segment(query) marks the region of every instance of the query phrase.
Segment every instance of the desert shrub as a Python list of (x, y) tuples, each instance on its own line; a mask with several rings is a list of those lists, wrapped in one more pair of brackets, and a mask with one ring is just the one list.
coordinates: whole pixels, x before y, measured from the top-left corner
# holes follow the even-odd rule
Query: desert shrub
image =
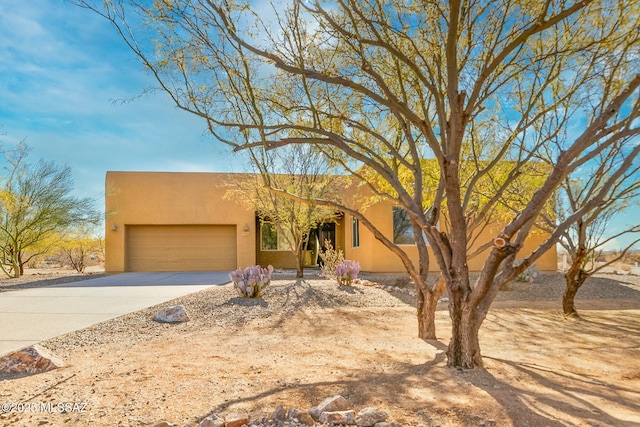
[(633, 250), (629, 252), (628, 252), (623, 260), (623, 262), (625, 262), (631, 264), (640, 263), (640, 250)]
[(535, 279), (539, 276), (541, 272), (540, 271), (536, 266), (530, 266), (524, 271), (517, 276), (516, 276), (515, 280), (518, 282), (525, 282), (534, 283)]
[(335, 275), (339, 285), (344, 285), (349, 286), (352, 284), (353, 280), (357, 279), (358, 274), (360, 271), (360, 266), (358, 262), (350, 260), (346, 260), (337, 266), (335, 271)]
[(344, 255), (342, 250), (335, 250), (330, 240), (325, 240), (324, 245), (324, 249), (319, 253), (319, 257), (322, 259), (323, 263), (321, 269), (321, 275), (326, 278), (331, 278), (335, 277), (336, 268), (342, 263), (344, 262)]
[(240, 296), (250, 298), (261, 298), (262, 290), (270, 284), (273, 268), (270, 264), (266, 269), (258, 265), (248, 267), (243, 270), (239, 269), (228, 273), (231, 279)]

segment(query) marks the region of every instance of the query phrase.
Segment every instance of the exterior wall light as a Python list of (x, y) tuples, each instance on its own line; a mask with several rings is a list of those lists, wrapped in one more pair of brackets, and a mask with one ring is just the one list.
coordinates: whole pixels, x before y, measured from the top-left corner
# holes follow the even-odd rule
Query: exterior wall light
[(118, 230), (118, 226), (115, 224), (113, 225), (112, 225), (111, 229), (112, 231), (116, 231)]

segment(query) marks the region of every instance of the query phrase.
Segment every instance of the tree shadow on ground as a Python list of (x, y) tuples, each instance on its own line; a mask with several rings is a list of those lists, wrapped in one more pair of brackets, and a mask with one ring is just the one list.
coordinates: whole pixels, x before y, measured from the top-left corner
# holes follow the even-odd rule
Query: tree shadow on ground
[[(369, 405), (373, 396), (384, 396), (383, 405), (402, 408), (427, 425), (486, 425), (480, 410), (469, 410), (468, 405), (463, 412), (454, 404), (446, 409), (430, 407), (424, 402), (416, 402), (409, 389), (418, 382), (440, 389), (446, 384), (447, 391), (437, 397), (447, 401), (455, 401), (459, 397), (469, 395), (468, 384), (485, 391), (504, 411), (509, 418), (502, 421), (511, 422), (515, 426), (530, 426), (563, 427), (567, 425), (567, 414), (589, 425), (628, 426), (637, 425), (619, 418), (614, 414), (601, 411), (597, 405), (582, 395), (595, 399), (612, 397), (631, 410), (640, 411), (640, 405), (630, 399), (623, 401), (616, 395), (623, 392), (636, 392), (610, 386), (610, 396), (600, 394), (587, 388), (594, 383), (587, 377), (580, 377), (547, 370), (539, 366), (514, 363), (507, 360), (488, 358), (497, 366), (510, 368), (527, 377), (539, 387), (539, 391), (531, 391), (502, 381), (487, 370), (462, 371), (445, 367), (445, 352), (439, 352), (433, 360), (420, 364), (395, 364), (393, 372), (375, 372), (364, 370), (356, 374), (354, 378), (320, 382), (289, 384), (284, 382), (267, 390), (227, 401), (212, 408), (210, 412), (199, 415), (200, 420), (210, 415), (223, 413), (240, 404), (255, 403), (295, 393), (303, 400), (317, 404), (326, 397), (336, 394), (344, 395), (356, 411), (360, 408)], [(310, 407), (299, 409), (307, 411)]]
[[(279, 320), (275, 327), (280, 325), (288, 319), (293, 312), (300, 312), (302, 307), (306, 310), (336, 311), (336, 315), (349, 316), (348, 312), (368, 306), (369, 302), (363, 302), (361, 298), (373, 298), (374, 302), (376, 298), (358, 287), (348, 286), (335, 286), (340, 292), (327, 292), (323, 287), (315, 286), (311, 283), (303, 279), (297, 279), (296, 281), (274, 289), (267, 288), (265, 296), (270, 302), (270, 307), (277, 316)], [(332, 333), (330, 324), (326, 329), (318, 330), (317, 334)], [(322, 324), (315, 324), (317, 328), (322, 328)], [(369, 308), (375, 308), (375, 304), (370, 304)]]
[(364, 294), (364, 292), (362, 289), (347, 285), (340, 285), (336, 288), (344, 292), (351, 294)]
[(328, 308), (335, 308), (341, 305), (340, 301), (335, 299), (335, 297), (319, 288), (312, 286), (310, 283), (303, 279), (298, 279), (294, 282), (286, 285), (278, 291), (280, 291), (279, 295), (282, 299), (282, 305), (285, 309), (291, 306), (296, 306), (296, 301), (303, 300), (311, 306), (320, 306)]
[(261, 307), (265, 308), (269, 306), (268, 302), (261, 298), (236, 297), (234, 297), (225, 302), (220, 306), (231, 306), (254, 307)]
[(272, 289), (266, 288), (270, 292), (269, 297), (273, 299), (282, 299), (281, 306), (286, 309), (289, 306), (295, 306), (298, 301), (305, 301), (305, 308), (316, 308), (329, 309), (341, 307), (358, 302), (361, 296), (366, 296), (366, 292), (360, 288), (352, 286), (338, 286), (336, 283), (336, 288), (342, 292), (338, 294), (326, 292), (322, 287), (315, 286), (310, 282), (303, 279), (297, 279), (297, 280), (284, 286)]
[[(565, 289), (564, 280), (559, 274), (543, 274), (534, 283), (513, 281), (509, 282), (498, 294), (496, 298), (496, 302), (505, 301), (557, 301), (559, 309), (561, 307), (562, 295)], [(633, 300), (640, 303), (640, 289), (624, 276), (618, 276), (614, 279), (610, 277), (594, 276), (587, 279), (576, 294), (576, 302), (602, 299)]]
[[(640, 425), (640, 417), (633, 422), (628, 420), (635, 414), (640, 414), (640, 391), (631, 384), (640, 364), (636, 357), (640, 342), (640, 317), (636, 310), (584, 310), (582, 319), (566, 321), (557, 311), (529, 309), (503, 309), (491, 311), (481, 331), (481, 339), (487, 371), (464, 373), (473, 384), (484, 389), (515, 419), (519, 417), (533, 425), (566, 425), (567, 419), (576, 424), (623, 426)], [(511, 337), (511, 340), (492, 341), (493, 336)]]
[[(376, 401), (412, 414), (423, 424), (461, 426), (486, 422), (487, 413), (497, 415), (498, 425), (559, 427), (574, 424), (632, 426), (628, 414), (640, 413), (640, 393), (618, 381), (604, 382), (605, 376), (600, 372), (593, 375), (570, 369), (572, 350), (580, 361), (588, 359), (595, 350), (608, 344), (599, 338), (618, 333), (627, 336), (640, 327), (640, 319), (632, 313), (602, 313), (584, 322), (563, 322), (556, 315), (532, 310), (502, 310), (488, 319), (491, 326), (484, 334), (491, 334), (492, 330), (502, 329), (500, 340), (487, 345), (487, 370), (465, 371), (447, 368), (445, 357), (446, 345), (440, 341), (425, 341), (435, 349), (424, 354), (433, 354), (432, 359), (423, 363), (407, 363), (401, 354), (384, 348), (384, 342), (377, 342), (378, 349), (363, 358), (362, 368), (351, 372), (341, 372), (336, 380), (333, 369), (340, 371), (340, 359), (336, 359), (336, 366), (326, 366), (328, 380), (283, 382), (275, 386), (232, 399), (213, 407), (210, 413), (219, 413), (239, 404), (251, 404), (255, 407), (295, 394), (299, 401), (310, 402), (309, 406), (297, 409), (307, 410), (328, 396), (340, 394), (346, 397), (356, 410)], [(299, 317), (300, 331), (313, 340), (315, 336), (329, 336), (337, 348), (346, 344), (351, 331), (349, 324), (365, 322), (372, 331), (385, 326), (385, 319), (374, 310), (336, 310), (324, 314), (304, 313)], [(510, 350), (499, 351), (508, 346), (518, 347), (522, 361), (503, 355)], [(607, 366), (607, 353), (598, 353), (599, 366)], [(638, 343), (627, 341), (627, 352), (632, 352)], [(545, 337), (550, 339), (549, 348), (541, 345)], [(615, 333), (616, 320), (625, 325)], [(562, 357), (564, 365), (553, 364)], [(436, 397), (424, 397), (436, 390)], [(533, 351), (542, 354), (534, 360)], [(613, 408), (621, 408), (624, 414), (619, 414)], [(604, 410), (597, 402), (607, 403)], [(349, 352), (338, 352), (343, 358)], [(459, 399), (468, 399), (459, 405)]]
[[(522, 420), (533, 426), (566, 426), (567, 416), (587, 425), (630, 426), (639, 424), (621, 419), (612, 411), (606, 413), (598, 403), (607, 400), (625, 408), (630, 413), (640, 413), (640, 395), (638, 391), (612, 384), (605, 384), (591, 377), (540, 366), (484, 356), (486, 361), (491, 361), (491, 369), (462, 374), (474, 385), (483, 389), (497, 401), (515, 421)], [(491, 372), (495, 370), (508, 370), (522, 380), (508, 383), (495, 377)], [(520, 387), (520, 383), (529, 385)]]
[[(213, 414), (220, 414), (239, 404), (255, 403), (285, 394), (290, 394), (294, 393), (300, 396), (302, 400), (318, 404), (328, 396), (339, 394), (346, 398), (356, 411), (366, 406), (370, 406), (369, 397), (376, 394), (380, 396), (382, 391), (385, 396), (384, 404), (388, 405), (402, 407), (406, 406), (407, 390), (412, 383), (424, 381), (424, 375), (437, 367), (442, 365), (445, 359), (444, 353), (438, 353), (434, 359), (421, 364), (394, 364), (392, 372), (372, 372), (366, 368), (354, 373), (354, 377), (339, 380), (302, 383), (289, 383), (285, 381), (279, 382), (277, 386), (261, 392), (248, 395), (244, 397), (228, 400), (212, 408), (208, 413), (199, 415), (198, 419), (202, 419)], [(433, 419), (434, 414), (430, 412), (428, 408), (421, 409), (417, 408), (414, 415), (418, 417), (424, 422), (430, 423)], [(439, 370), (442, 375), (432, 374), (429, 379), (434, 386), (440, 381), (448, 381), (446, 371)], [(308, 410), (309, 408), (296, 408), (302, 410)]]

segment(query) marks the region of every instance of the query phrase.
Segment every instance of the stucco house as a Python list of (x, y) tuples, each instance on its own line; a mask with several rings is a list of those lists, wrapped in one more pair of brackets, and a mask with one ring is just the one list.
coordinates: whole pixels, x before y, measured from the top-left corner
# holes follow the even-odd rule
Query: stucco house
[[(105, 225), (106, 272), (111, 273), (139, 271), (197, 271), (230, 270), (255, 264), (266, 265), (270, 264), (277, 268), (296, 268), (292, 253), (284, 247), (274, 227), (269, 224), (261, 224), (253, 210), (239, 200), (224, 197), (233, 183), (247, 175), (223, 173), (112, 172), (106, 174), (105, 199), (106, 220)], [(334, 221), (323, 225), (313, 231), (313, 240), (319, 242), (330, 239), (335, 247), (344, 250), (345, 258), (359, 261), (362, 271), (379, 272), (404, 272), (401, 262), (352, 216), (344, 214)], [(417, 254), (410, 229), (404, 229), (398, 222), (398, 210), (390, 202), (381, 202), (368, 207), (365, 212), (367, 218), (417, 260)], [(539, 269), (546, 271), (556, 271), (556, 252), (552, 249), (536, 263)], [(470, 270), (479, 270), (484, 260), (480, 255), (469, 262)], [(546, 236), (538, 234), (530, 237), (526, 245), (537, 245)], [(309, 263), (315, 263), (317, 247), (310, 246)], [(497, 226), (492, 230), (490, 226), (485, 233), (497, 233)]]

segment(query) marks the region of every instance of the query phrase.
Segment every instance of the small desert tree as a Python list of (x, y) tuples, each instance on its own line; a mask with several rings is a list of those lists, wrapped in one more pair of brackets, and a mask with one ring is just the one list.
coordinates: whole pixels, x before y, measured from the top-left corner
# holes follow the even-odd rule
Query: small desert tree
[[(562, 221), (579, 210), (602, 190), (603, 186), (610, 182), (610, 178), (614, 173), (618, 173), (618, 179), (608, 189), (601, 203), (580, 215), (574, 223), (561, 234), (559, 243), (566, 252), (570, 260), (570, 265), (564, 275), (566, 284), (562, 299), (563, 315), (569, 317), (579, 317), (574, 303), (576, 295), (581, 287), (589, 277), (623, 258), (627, 252), (640, 241), (640, 226), (636, 224), (621, 224), (619, 220), (614, 223), (630, 207), (637, 206), (640, 195), (640, 165), (630, 166), (620, 175), (620, 168), (625, 166), (624, 160), (633, 148), (624, 143), (617, 143), (605, 150), (580, 170), (564, 179), (558, 191), (558, 206), (556, 210), (556, 218), (549, 218), (541, 227), (549, 231), (553, 230), (556, 220)], [(606, 262), (598, 264), (595, 261), (606, 246), (624, 236), (630, 240), (612, 257)]]
[(89, 258), (96, 253), (102, 255), (102, 237), (96, 234), (94, 227), (87, 224), (81, 224), (80, 226), (71, 228), (64, 237), (60, 238), (55, 246), (64, 264), (68, 265), (79, 273), (84, 273)]
[[(176, 0), (149, 3), (132, 0), (110, 0), (97, 5), (88, 0), (77, 2), (107, 17), (178, 107), (204, 118), (214, 136), (238, 150), (260, 147), (277, 150), (294, 145), (313, 145), (344, 170), (357, 178), (363, 165), (375, 171), (393, 191), (368, 186), (376, 195), (394, 200), (406, 212), (414, 232), (418, 264), (356, 209), (319, 198), (312, 203), (339, 209), (359, 219), (402, 262), (416, 285), (419, 336), (435, 339), (435, 327), (431, 315), (438, 291), (426, 281), (431, 260), (427, 247), (428, 240), (449, 292), (452, 335), (447, 354), (449, 365), (468, 368), (482, 365), (478, 332), (501, 285), (523, 271), (556, 243), (572, 222), (603, 201), (617, 174), (592, 199), (557, 225), (548, 240), (530, 252), (523, 253), (524, 242), (563, 179), (618, 140), (639, 134), (639, 25), (638, 0), (544, 1), (500, 0), (488, 2), (445, 0), (370, 2), (339, 0), (326, 2), (293, 0), (279, 3), (270, 17), (249, 1)], [(553, 150), (553, 167), (525, 203), (508, 217), (495, 235), (478, 245), (486, 249), (486, 259), (477, 280), (471, 282), (468, 265), (469, 227), (485, 221), (537, 153), (576, 127), (582, 129)], [(486, 177), (500, 178), (481, 205), (475, 206), (474, 191)], [(146, 35), (153, 34), (153, 46), (140, 43), (125, 17), (138, 16)], [(435, 181), (428, 180), (422, 167), (424, 158), (436, 160)], [(639, 149), (631, 149), (622, 166), (628, 167), (637, 157)], [(450, 225), (443, 231), (436, 226), (442, 216)], [(494, 168), (507, 163), (510, 169), (497, 175)], [(406, 168), (410, 179), (401, 179), (399, 169)], [(310, 201), (282, 190), (295, 200)]]
[(309, 201), (318, 198), (334, 199), (338, 192), (338, 182), (321, 155), (313, 147), (296, 146), (279, 152), (268, 152), (261, 149), (252, 149), (250, 153), (251, 162), (256, 173), (254, 177), (248, 177), (238, 183), (235, 189), (231, 191), (231, 195), (245, 198), (256, 211), (261, 221), (262, 227), (273, 227), (280, 239), (296, 258), (296, 277), (303, 277), (307, 244), (312, 230), (323, 223), (335, 220), (336, 210), (331, 208), (299, 202), (270, 190), (272, 188), (282, 189), (300, 195)]
[(55, 243), (52, 236), (63, 235), (70, 226), (98, 221), (98, 215), (92, 199), (72, 197), (73, 183), (70, 167), (58, 167), (54, 162), (41, 160), (33, 164), (26, 161), (30, 149), (23, 143), (13, 150), (7, 149), (3, 150), (6, 163), (5, 169), (7, 173), (2, 179), (0, 186), (0, 267), (9, 277), (20, 277), (24, 272), (24, 265), (35, 257), (48, 251), (51, 245)]

